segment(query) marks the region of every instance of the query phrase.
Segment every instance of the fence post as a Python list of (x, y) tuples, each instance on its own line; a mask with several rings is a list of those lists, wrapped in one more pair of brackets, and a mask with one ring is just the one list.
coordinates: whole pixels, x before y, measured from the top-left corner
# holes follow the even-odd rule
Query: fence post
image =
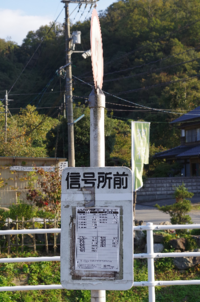
[[(57, 234), (56, 233), (52, 234), (54, 235), (54, 255), (56, 255), (57, 243)], [(57, 222), (55, 217), (54, 222), (54, 228), (58, 227), (57, 226)]]
[[(8, 235), (8, 254), (10, 254), (10, 235)], [(10, 230), (10, 216), (8, 219), (8, 230)]]
[[(34, 252), (36, 252), (36, 238), (34, 233), (33, 235), (33, 242)], [(35, 229), (35, 219), (33, 218), (32, 217), (33, 229)]]
[[(46, 252), (48, 255), (48, 238), (47, 233), (43, 234), (45, 235), (45, 242)], [(47, 227), (46, 222), (46, 218), (44, 218), (44, 226), (45, 230)]]
[[(149, 228), (147, 231), (147, 253), (149, 254), (153, 254), (154, 252), (153, 232), (153, 231), (151, 228), (153, 225), (153, 223), (151, 222), (149, 222), (146, 224)], [(148, 264), (148, 280), (149, 282), (153, 282), (155, 281), (154, 274), (154, 258), (148, 258), (147, 262)], [(149, 302), (155, 302), (155, 287), (156, 286), (153, 285), (149, 286)]]
[[(22, 252), (24, 252), (24, 234), (22, 234), (22, 238), (21, 247)], [(22, 229), (24, 229), (24, 217), (22, 217)]]
[[(18, 236), (16, 233), (16, 247), (18, 253)], [(18, 230), (18, 216), (16, 216), (16, 230)]]

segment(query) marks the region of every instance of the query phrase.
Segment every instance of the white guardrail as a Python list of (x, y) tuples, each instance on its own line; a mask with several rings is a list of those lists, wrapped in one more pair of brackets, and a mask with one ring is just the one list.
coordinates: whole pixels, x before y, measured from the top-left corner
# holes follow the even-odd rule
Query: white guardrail
[[(148, 281), (133, 282), (133, 286), (149, 286), (149, 302), (155, 302), (155, 286), (183, 285), (200, 285), (200, 280), (189, 280), (155, 281), (154, 264), (154, 258), (177, 257), (200, 257), (200, 252), (169, 253), (154, 253), (153, 231), (157, 230), (182, 229), (200, 229), (200, 224), (182, 225), (154, 225), (150, 221), (146, 225), (140, 226), (134, 226), (132, 231), (147, 231), (147, 253), (135, 254), (133, 256), (134, 259), (140, 258), (141, 259), (147, 259), (148, 265)], [(34, 285), (16, 286), (0, 287), (0, 291), (15, 291), (40, 290), (59, 289), (63, 289), (62, 284), (53, 284), (49, 285)], [(0, 231), (0, 235), (32, 234), (59, 233), (61, 233), (61, 229), (55, 228), (50, 229), (32, 229), (14, 230), (10, 230)], [(14, 258), (0, 258), (0, 263), (32, 262), (51, 261), (60, 261), (60, 256), (55, 256), (53, 257), (36, 257)]]

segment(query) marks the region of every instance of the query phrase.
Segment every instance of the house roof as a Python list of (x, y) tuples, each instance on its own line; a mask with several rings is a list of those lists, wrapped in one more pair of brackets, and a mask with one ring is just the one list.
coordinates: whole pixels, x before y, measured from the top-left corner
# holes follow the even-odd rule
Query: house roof
[(199, 156), (200, 154), (200, 145), (198, 145), (198, 146), (190, 148), (191, 149), (186, 150), (178, 155), (177, 154), (178, 159), (180, 157), (186, 157)]
[(182, 145), (184, 146), (179, 146), (166, 151), (155, 154), (154, 157), (155, 158), (159, 159), (160, 158), (182, 158), (195, 156), (199, 156), (200, 154), (200, 145), (194, 146), (188, 146)]
[(187, 113), (172, 121), (171, 124), (175, 123), (179, 123), (187, 121), (194, 119), (200, 118), (200, 106), (191, 111)]

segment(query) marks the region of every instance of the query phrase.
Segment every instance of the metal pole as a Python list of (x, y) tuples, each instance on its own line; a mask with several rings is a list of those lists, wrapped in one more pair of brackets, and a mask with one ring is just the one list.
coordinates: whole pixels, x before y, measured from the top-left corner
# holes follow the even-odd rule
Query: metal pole
[[(101, 90), (97, 89), (97, 91), (92, 91), (89, 97), (90, 119), (90, 166), (93, 167), (104, 167), (105, 165), (105, 146), (104, 123), (104, 116), (105, 100), (105, 96)], [(105, 302), (106, 300), (106, 291), (104, 290), (92, 290), (91, 293), (91, 302)]]
[(90, 166), (93, 167), (104, 167), (105, 165), (105, 144), (104, 123), (104, 116), (105, 100), (105, 96), (102, 91), (98, 89), (97, 93), (93, 90), (90, 95), (89, 97), (90, 119)]
[[(154, 253), (153, 240), (153, 231), (152, 229), (148, 229), (147, 232), (147, 252), (148, 254), (152, 254)], [(148, 258), (147, 263), (148, 261), (148, 281), (150, 282), (154, 282), (155, 280), (154, 275), (154, 258)], [(155, 302), (155, 287), (156, 286), (153, 285), (149, 286), (149, 302)], [(146, 225), (151, 228), (153, 225), (153, 223), (152, 222), (148, 222)]]
[(8, 105), (8, 94), (6, 89), (5, 100), (5, 135), (4, 140), (6, 144), (7, 142), (7, 119)]
[(69, 4), (65, 2), (65, 30), (66, 50), (66, 64), (69, 64), (66, 69), (66, 93), (67, 111), (68, 131), (68, 166), (70, 167), (74, 167), (75, 165), (75, 159), (74, 140), (74, 130), (73, 115), (73, 111), (72, 80), (72, 75), (71, 56), (72, 52), (71, 51), (71, 38), (70, 29), (69, 8)]

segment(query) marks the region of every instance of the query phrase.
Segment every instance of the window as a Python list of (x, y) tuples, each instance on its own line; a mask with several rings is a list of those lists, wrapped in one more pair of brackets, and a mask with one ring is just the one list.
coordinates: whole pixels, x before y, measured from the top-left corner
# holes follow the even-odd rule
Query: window
[(197, 131), (197, 141), (200, 141), (200, 128), (198, 128)]
[(186, 142), (193, 142), (197, 141), (197, 129), (194, 129), (190, 130), (186, 130)]

